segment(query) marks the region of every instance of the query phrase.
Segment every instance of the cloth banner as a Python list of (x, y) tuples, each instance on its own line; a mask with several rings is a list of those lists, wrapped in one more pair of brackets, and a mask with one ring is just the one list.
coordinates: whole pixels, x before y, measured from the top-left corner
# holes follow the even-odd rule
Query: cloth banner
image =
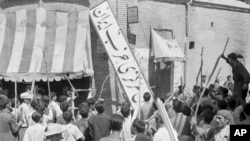
[(0, 78), (13, 81), (17, 78), (18, 81), (22, 81), (31, 82), (33, 79), (33, 73), (36, 73), (35, 78), (36, 81), (42, 80), (47, 81), (47, 75), (50, 81), (56, 80), (59, 81), (67, 74), (69, 74), (69, 78), (80, 78), (84, 75), (93, 75), (92, 65), (91, 48), (90, 42), (89, 11), (85, 10), (78, 12), (72, 12), (68, 13), (49, 10), (39, 6), (39, 8), (30, 10), (24, 9), (13, 12), (1, 13), (0, 14)]

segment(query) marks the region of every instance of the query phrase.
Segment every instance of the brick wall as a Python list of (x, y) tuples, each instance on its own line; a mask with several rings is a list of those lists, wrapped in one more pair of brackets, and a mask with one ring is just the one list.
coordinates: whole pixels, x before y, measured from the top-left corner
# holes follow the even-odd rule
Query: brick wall
[[(106, 104), (106, 112), (109, 114), (116, 111), (117, 107), (119, 103), (118, 92), (118, 88), (117, 83), (118, 85), (118, 80), (112, 65), (109, 61), (108, 57), (106, 53), (98, 53), (97, 50), (97, 45), (96, 41), (100, 38), (97, 35), (97, 34), (93, 28), (92, 27), (92, 31), (93, 31), (91, 35), (92, 39), (92, 52), (93, 62), (95, 74), (95, 85), (97, 89), (97, 95), (99, 95), (103, 84), (103, 90), (101, 96), (105, 100)], [(116, 18), (118, 22), (118, 23), (122, 29), (125, 36), (126, 38), (127, 30), (127, 10), (126, 12), (128, 0), (109, 0), (109, 3)], [(94, 1), (90, 1), (91, 3), (90, 7), (93, 7), (99, 3), (103, 1), (101, 0), (98, 0)], [(109, 77), (105, 83), (104, 82), (108, 76), (109, 74)]]

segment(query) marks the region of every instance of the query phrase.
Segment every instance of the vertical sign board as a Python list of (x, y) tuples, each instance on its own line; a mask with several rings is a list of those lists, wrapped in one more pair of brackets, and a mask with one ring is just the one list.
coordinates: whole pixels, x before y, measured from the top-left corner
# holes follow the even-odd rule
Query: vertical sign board
[[(100, 37), (108, 55), (116, 72), (120, 82), (132, 105), (135, 109), (137, 103), (139, 99), (143, 99), (142, 95), (147, 92), (152, 95), (152, 92), (150, 88), (143, 75), (140, 76), (139, 70), (140, 71), (138, 63), (135, 58), (130, 49), (126, 40), (125, 39), (123, 34), (115, 18), (107, 1), (104, 2), (93, 8), (90, 12), (90, 17), (95, 28)], [(141, 83), (139, 87), (139, 82)]]

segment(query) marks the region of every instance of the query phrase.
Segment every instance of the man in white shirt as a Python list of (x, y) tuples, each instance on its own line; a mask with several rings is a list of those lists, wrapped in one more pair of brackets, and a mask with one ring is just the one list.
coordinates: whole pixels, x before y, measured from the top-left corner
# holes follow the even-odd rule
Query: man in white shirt
[(84, 137), (82, 132), (79, 129), (79, 128), (71, 123), (73, 116), (71, 111), (67, 111), (63, 113), (63, 117), (66, 122), (66, 123), (63, 128), (65, 129), (65, 131), (62, 136), (64, 138), (60, 141), (77, 141), (75, 140), (80, 141), (78, 140), (84, 141), (85, 139), (85, 137)]
[(56, 117), (60, 117), (58, 116), (62, 115), (62, 110), (60, 108), (59, 104), (56, 102), (57, 98), (57, 93), (55, 92), (51, 92), (51, 100), (48, 106), (49, 109), (54, 110), (55, 110), (56, 114)]
[(44, 135), (45, 129), (46, 127), (41, 124), (42, 122), (42, 117), (40, 113), (36, 112), (35, 111), (32, 115), (32, 120), (36, 123), (32, 126), (28, 127), (28, 128), (25, 133), (24, 136), (23, 141), (44, 141)]
[[(156, 125), (158, 129), (154, 136), (153, 141), (168, 141), (173, 140), (173, 137), (174, 136), (175, 139), (176, 137), (176, 140), (174, 141), (178, 141), (178, 133), (173, 129), (172, 131), (168, 130), (167, 129), (164, 124), (163, 120), (159, 112), (156, 115), (155, 119), (156, 121)], [(174, 135), (172, 136), (169, 134), (173, 134)]]
[(19, 107), (19, 110), (18, 108), (20, 115), (20, 120), (22, 120), (22, 124), (20, 129), (19, 132), (19, 139), (22, 141), (23, 139), (24, 134), (26, 130), (29, 126), (28, 117), (31, 112), (32, 112), (32, 107), (31, 109), (30, 103), (32, 96), (27, 92), (23, 92), (25, 93), (21, 93), (20, 98), (21, 96), (22, 103)]

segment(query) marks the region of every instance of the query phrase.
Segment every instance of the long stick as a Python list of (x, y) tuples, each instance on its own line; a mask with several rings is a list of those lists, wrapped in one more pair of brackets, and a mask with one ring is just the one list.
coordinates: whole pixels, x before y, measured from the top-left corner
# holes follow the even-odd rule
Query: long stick
[(220, 73), (221, 69), (222, 68), (220, 68), (216, 76), (214, 84), (216, 82)]
[[(217, 59), (213, 69), (207, 81), (203, 90), (197, 103), (196, 109), (195, 112), (195, 117), (196, 117), (198, 110), (199, 104), (200, 106), (201, 98), (202, 98), (206, 88), (207, 88), (208, 85), (217, 67), (219, 63), (221, 56), (219, 55)], [(223, 50), (223, 54), (224, 53), (227, 47), (229, 40), (229, 36), (226, 43), (226, 44)]]
[(201, 64), (200, 73), (201, 87), (204, 87), (202, 86), (202, 82), (203, 68), (203, 53), (204, 47), (202, 47), (201, 58)]
[[(156, 103), (158, 109), (163, 121), (165, 126), (169, 133), (170, 137), (170, 141), (178, 141), (178, 139), (176, 135), (175, 135), (173, 131), (174, 131), (174, 129), (172, 125), (168, 115), (166, 111), (165, 107), (162, 102), (158, 97)], [(168, 140), (167, 138), (166, 140)]]
[(198, 84), (199, 75), (201, 74), (202, 77), (202, 73), (203, 61), (203, 53), (204, 47), (202, 47), (201, 54), (201, 63), (198, 74), (197, 73), (196, 82), (196, 87)]
[(229, 37), (228, 36), (226, 43), (222, 54), (224, 54), (227, 47), (229, 41)]
[(107, 75), (103, 83), (102, 84), (102, 85), (99, 97), (98, 99), (101, 99), (104, 86), (104, 85), (110, 76), (110, 75), (111, 74)]
[(15, 117), (17, 121), (17, 77), (15, 80)]
[(75, 105), (74, 101), (75, 93), (75, 89), (68, 77), (66, 74), (65, 76), (69, 83), (72, 89), (72, 96), (71, 94), (72, 102), (72, 107), (71, 105), (72, 109), (71, 108), (72, 112), (74, 120), (75, 120), (75, 113), (74, 115)]
[(35, 77), (37, 72), (37, 68), (38, 60), (36, 62), (35, 70), (33, 74), (33, 77), (31, 89), (31, 93), (34, 97), (35, 99), (36, 97), (36, 93), (34, 91), (35, 81)]
[(141, 106), (141, 70), (140, 66), (141, 62), (141, 58), (139, 58), (139, 100), (138, 105), (139, 103), (138, 107), (139, 105), (139, 114), (138, 112), (139, 116), (139, 120), (141, 116), (140, 108)]
[(46, 75), (47, 79), (48, 91), (49, 97), (51, 102), (51, 93), (49, 79), (48, 74), (47, 61), (45, 56), (45, 52), (44, 49), (42, 49), (43, 57), (45, 61)]

